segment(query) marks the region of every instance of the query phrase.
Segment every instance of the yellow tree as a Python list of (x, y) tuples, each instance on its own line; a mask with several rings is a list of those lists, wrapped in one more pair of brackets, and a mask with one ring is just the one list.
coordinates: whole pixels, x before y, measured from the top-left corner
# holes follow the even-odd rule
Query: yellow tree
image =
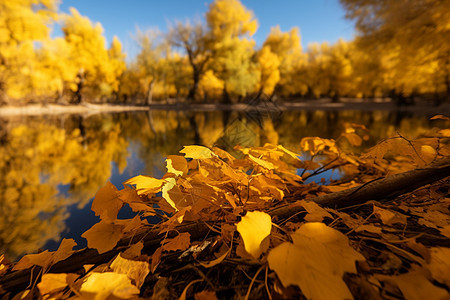
[(279, 65), (280, 79), (278, 85), (276, 88), (282, 96), (288, 96), (294, 94), (302, 94), (306, 93), (307, 87), (302, 81), (302, 78), (298, 76), (305, 63), (305, 56), (302, 52), (301, 41), (298, 28), (296, 27), (292, 28), (289, 32), (282, 32), (279, 26), (271, 27), (271, 30), (262, 47), (268, 47), (272, 53), (274, 53), (278, 58), (280, 66)]
[(43, 1), (39, 0), (4, 0), (0, 2), (0, 104), (9, 101), (8, 99), (20, 99), (33, 93), (33, 84), (37, 61), (35, 56), (36, 42), (41, 42), (48, 38), (49, 34), (49, 25), (54, 19), (58, 1), (54, 0)]
[(207, 66), (212, 56), (213, 52), (211, 41), (211, 35), (202, 23), (198, 22), (193, 24), (188, 20), (185, 24), (178, 22), (171, 28), (167, 37), (172, 46), (183, 50), (187, 56), (189, 64), (192, 69), (192, 83), (187, 96), (188, 100), (195, 100), (198, 91), (200, 80), (207, 70)]
[(271, 51), (270, 47), (264, 46), (258, 53), (257, 57), (258, 61), (258, 65), (260, 73), (259, 88), (257, 97), (259, 97), (263, 94), (270, 96), (273, 92), (276, 86), (280, 80), (280, 69), (279, 71), (280, 62), (278, 56)]
[(212, 65), (216, 76), (224, 82), (223, 98), (226, 103), (231, 101), (230, 94), (241, 96), (253, 91), (257, 85), (259, 77), (256, 64), (253, 59), (254, 49), (254, 41), (249, 38), (256, 32), (258, 24), (251, 11), (247, 10), (238, 0), (217, 0), (210, 4), (209, 10), (206, 15), (207, 24), (212, 36), (214, 57)]
[(83, 16), (74, 8), (70, 8), (71, 15), (64, 15), (64, 24), (62, 28), (66, 42), (68, 43), (70, 50), (70, 55), (68, 65), (71, 64), (76, 73), (72, 75), (77, 86), (72, 86), (75, 93), (75, 102), (78, 103), (82, 102), (84, 97), (91, 99), (98, 99), (108, 97), (118, 89), (118, 78), (124, 69), (123, 54), (121, 54), (121, 45), (117, 38), (114, 38), (110, 51), (106, 47), (106, 41), (103, 35), (103, 29), (100, 23), (93, 24), (88, 18)]
[[(425, 86), (417, 86), (418, 89), (424, 89), (430, 81), (438, 80), (436, 88), (450, 100), (450, 45), (449, 41), (450, 35), (450, 1), (420, 0), (388, 1), (366, 0), (340, 0), (347, 10), (347, 17), (356, 20), (356, 25), (364, 47), (377, 48), (382, 52), (393, 50), (399, 53), (390, 61), (392, 65), (395, 61), (395, 68), (403, 69), (408, 68), (408, 72), (403, 72), (403, 82), (409, 82), (408, 76), (413, 76), (422, 73), (427, 76)], [(399, 91), (408, 93), (408, 87), (405, 91)], [(419, 79), (412, 77), (412, 81)]]

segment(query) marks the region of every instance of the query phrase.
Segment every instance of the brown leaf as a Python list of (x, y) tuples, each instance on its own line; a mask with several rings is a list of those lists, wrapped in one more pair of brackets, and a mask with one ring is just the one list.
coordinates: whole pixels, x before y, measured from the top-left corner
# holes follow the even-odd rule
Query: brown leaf
[(100, 221), (85, 232), (81, 236), (87, 240), (88, 246), (90, 248), (97, 249), (100, 254), (108, 251), (113, 249), (116, 245), (118, 241), (122, 238), (124, 226), (103, 222), (105, 221)]
[(321, 207), (316, 203), (311, 201), (310, 201), (301, 200), (297, 203), (304, 208), (309, 213), (305, 216), (305, 220), (311, 222), (320, 222), (326, 217), (333, 219), (331, 218), (333, 218), (331, 214)]
[(430, 248), (431, 254), (431, 260), (427, 267), (430, 271), (432, 275), (433, 279), (437, 281), (446, 285), (450, 288), (450, 248), (436, 247)]
[[(56, 292), (61, 290), (68, 286), (68, 284), (67, 279), (69, 274), (63, 273), (55, 274), (51, 273), (47, 273), (47, 274), (42, 275), (41, 281), (37, 285), (42, 296), (47, 294)], [(77, 274), (73, 274), (71, 275), (75, 275)]]
[(381, 208), (374, 205), (373, 207), (373, 211), (376, 216), (378, 216), (385, 225), (392, 225), (398, 223), (405, 225), (407, 224), (407, 216), (395, 211), (393, 211)]
[(96, 216), (100, 216), (101, 219), (109, 222), (113, 222), (117, 217), (118, 212), (122, 208), (123, 204), (119, 197), (119, 192), (115, 186), (110, 182), (108, 181), (105, 186), (98, 190), (92, 204), (91, 208), (94, 212)]
[(163, 246), (163, 250), (168, 251), (186, 250), (189, 247), (190, 243), (190, 234), (187, 232), (183, 233), (181, 233), (174, 238), (170, 239), (166, 239)]
[(161, 260), (162, 252), (162, 247), (160, 247), (156, 249), (152, 256), (151, 267), (151, 272), (154, 273)]
[(110, 267), (114, 272), (122, 274), (126, 274), (130, 279), (134, 280), (136, 286), (140, 289), (144, 282), (146, 277), (150, 271), (150, 267), (148, 262), (131, 260), (124, 258), (120, 252), (119, 255), (115, 258)]
[(421, 271), (416, 270), (397, 276), (390, 277), (395, 281), (402, 292), (403, 296), (407, 299), (415, 300), (432, 299), (445, 299), (446, 296), (448, 296), (448, 292), (444, 289), (438, 287), (434, 285), (425, 277)]

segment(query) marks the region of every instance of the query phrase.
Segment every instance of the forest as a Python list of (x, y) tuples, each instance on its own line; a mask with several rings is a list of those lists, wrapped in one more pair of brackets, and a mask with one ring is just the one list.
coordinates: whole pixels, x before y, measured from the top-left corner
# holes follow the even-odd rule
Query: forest
[[(128, 58), (128, 64), (120, 41), (115, 37), (107, 47), (101, 23), (93, 22), (74, 8), (67, 14), (58, 11), (58, 0), (3, 0), (0, 7), (0, 105), (23, 105), (31, 103), (99, 103), (148, 104), (153, 101), (186, 102), (215, 102), (232, 103), (261, 98), (266, 99), (314, 99), (326, 97), (336, 101), (343, 97), (369, 99), (389, 97), (401, 105), (413, 104), (415, 99), (423, 99), (436, 105), (448, 101), (450, 94), (450, 58), (449, 27), (450, 1), (412, 1), (340, 0), (346, 11), (346, 17), (356, 22), (357, 36), (351, 41), (340, 40), (333, 44), (313, 43), (302, 49), (299, 27), (283, 32), (275, 25), (261, 46), (256, 44), (252, 37), (258, 28), (258, 18), (238, 0), (217, 0), (211, 3), (203, 20), (174, 21), (167, 32), (137, 30), (134, 36), (140, 50), (136, 57)], [(51, 38), (51, 31), (56, 23), (60, 26), (64, 36)]]

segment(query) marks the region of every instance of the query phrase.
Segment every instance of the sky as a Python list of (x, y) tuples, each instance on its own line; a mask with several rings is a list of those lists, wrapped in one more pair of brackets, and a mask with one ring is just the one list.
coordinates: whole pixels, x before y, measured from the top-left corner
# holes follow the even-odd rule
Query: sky
[[(60, 11), (69, 13), (69, 7), (75, 7), (82, 15), (86, 16), (92, 21), (101, 23), (103, 27), (108, 46), (114, 35), (118, 36), (129, 59), (138, 53), (138, 47), (133, 38), (137, 26), (143, 31), (157, 28), (163, 32), (167, 32), (171, 22), (200, 19), (202, 20), (212, 0), (130, 0), (126, 1), (120, 0), (62, 0)], [(344, 18), (345, 12), (337, 0), (240, 0), (247, 9), (252, 10), (259, 23), (259, 28), (253, 37), (258, 45), (262, 44), (273, 26), (280, 25), (281, 31), (288, 31), (295, 26), (300, 28), (301, 41), (304, 50), (310, 42), (325, 42), (334, 43), (340, 38), (347, 40), (353, 39), (354, 31), (354, 26), (352, 22)]]

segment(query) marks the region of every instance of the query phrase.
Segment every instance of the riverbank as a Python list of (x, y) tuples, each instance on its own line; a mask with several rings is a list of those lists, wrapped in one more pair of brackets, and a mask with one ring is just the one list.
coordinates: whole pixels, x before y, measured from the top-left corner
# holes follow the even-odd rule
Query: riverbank
[(42, 105), (36, 104), (24, 106), (8, 106), (0, 107), (0, 117), (21, 116), (55, 115), (66, 114), (76, 114), (89, 115), (103, 113), (139, 111), (158, 110), (199, 111), (222, 111), (226, 110), (241, 111), (276, 111), (299, 110), (324, 110), (328, 111), (337, 110), (349, 110), (372, 111), (378, 110), (399, 111), (404, 111), (428, 115), (433, 114), (439, 114), (450, 115), (450, 104), (445, 103), (439, 106), (435, 106), (427, 103), (419, 103), (415, 105), (398, 107), (393, 102), (385, 101), (381, 101), (377, 102), (371, 101), (344, 100), (338, 103), (334, 103), (327, 99), (320, 99), (316, 100), (289, 102), (266, 102), (262, 101), (250, 103), (224, 104), (208, 103), (153, 103), (148, 106), (118, 105), (108, 104), (95, 104), (65, 105), (49, 104), (51, 105)]

